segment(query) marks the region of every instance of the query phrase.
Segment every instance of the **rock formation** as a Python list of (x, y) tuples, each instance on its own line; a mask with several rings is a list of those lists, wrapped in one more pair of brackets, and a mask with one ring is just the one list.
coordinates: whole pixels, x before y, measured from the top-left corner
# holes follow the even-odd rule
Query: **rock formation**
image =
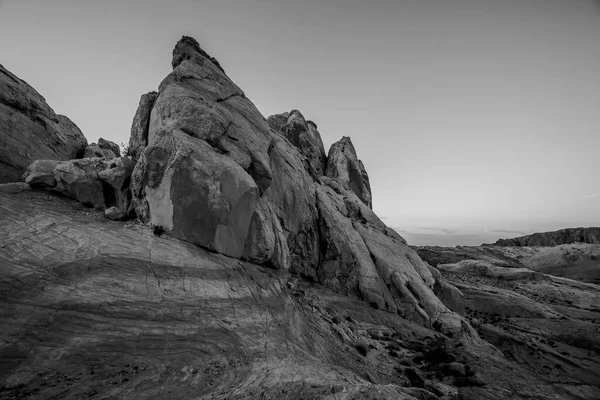
[[(142, 96), (132, 126), (128, 154), (119, 158), (114, 143), (97, 142), (102, 156), (68, 160), (40, 159), (28, 166), (23, 182), (0, 185), (0, 220), (7, 235), (0, 236), (0, 398), (115, 398), (282, 399), (501, 399), (526, 398), (599, 399), (597, 326), (600, 288), (522, 268), (518, 258), (499, 250), (485, 253), (486, 259), (449, 265), (438, 261), (457, 255), (428, 249), (428, 255), (436, 254), (437, 268), (429, 265), (373, 212), (368, 176), (349, 138), (343, 137), (326, 155), (317, 127), (296, 110), (265, 119), (239, 88), (226, 76), (222, 67), (191, 38), (183, 37), (173, 50), (172, 70), (157, 91)], [(510, 268), (486, 261), (511, 259)], [(122, 222), (135, 211), (139, 220)], [(498, 314), (511, 320), (498, 325)], [(537, 331), (538, 326), (547, 327), (548, 334)]]
[(300, 150), (303, 155), (307, 158), (310, 166), (309, 171), (315, 178), (325, 175), (326, 159), (326, 155), (321, 137), (314, 122), (305, 120), (303, 115), (297, 110), (293, 110), (288, 113), (273, 115), (268, 118), (268, 122), (270, 127), (284, 136), (295, 146)]
[(130, 205), (131, 195), (129, 186), (134, 165), (130, 159), (126, 158), (107, 159), (103, 158), (86, 158), (77, 160), (62, 161), (39, 160), (30, 165), (24, 175), (24, 182), (34, 187), (40, 187), (58, 192), (76, 200), (87, 206), (105, 210), (107, 216), (111, 219), (122, 219), (131, 213)]
[(333, 144), (329, 151), (327, 161), (326, 176), (337, 179), (345, 185), (357, 195), (361, 201), (371, 208), (372, 206), (371, 191), (369, 179), (363, 163), (357, 157), (356, 151), (349, 137), (343, 137), (341, 140)]
[(501, 239), (493, 244), (497, 246), (555, 246), (563, 244), (577, 243), (600, 244), (600, 227), (592, 227), (588, 228), (569, 228), (551, 232), (537, 233), (520, 237), (508, 239)]
[[(178, 238), (223, 254), (299, 274), (340, 292), (356, 294), (374, 307), (397, 313), (426, 325), (437, 321), (447, 329), (462, 331), (460, 319), (446, 308), (432, 291), (434, 281), (428, 269), (400, 236), (386, 227), (371, 210), (371, 195), (367, 174), (349, 138), (345, 137), (333, 145), (327, 158), (315, 123), (307, 122), (298, 110), (270, 117), (268, 122), (238, 87), (228, 78), (215, 60), (202, 51), (193, 39), (185, 37), (177, 45), (173, 53), (173, 72), (163, 80), (149, 116), (148, 143), (137, 162), (132, 179), (133, 199), (139, 218)], [(143, 106), (136, 115), (134, 127), (145, 126), (146, 101), (142, 99)], [(140, 143), (140, 129), (135, 128), (131, 143)]]
[(150, 117), (151, 111), (157, 96), (157, 92), (153, 91), (141, 96), (137, 110), (132, 123), (129, 143), (128, 146), (128, 153), (134, 160), (138, 160), (141, 153), (148, 144), (148, 136)]
[(84, 152), (84, 158), (99, 157), (109, 159), (115, 158), (120, 156), (120, 148), (116, 143), (100, 138), (97, 144), (93, 143), (85, 147)]
[(19, 180), (24, 171), (31, 162), (40, 159), (67, 160), (82, 157), (87, 141), (77, 126), (67, 117), (56, 114), (41, 95), (25, 82), (0, 65), (0, 183), (14, 182)]

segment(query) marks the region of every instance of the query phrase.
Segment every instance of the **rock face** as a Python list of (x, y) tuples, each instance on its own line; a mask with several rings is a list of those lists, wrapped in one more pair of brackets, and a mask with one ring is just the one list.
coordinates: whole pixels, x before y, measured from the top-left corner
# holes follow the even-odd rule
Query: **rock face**
[[(132, 178), (133, 199), (139, 218), (178, 238), (217, 252), (294, 273), (321, 283), (338, 292), (356, 295), (374, 307), (402, 315), (425, 325), (438, 321), (445, 329), (469, 336), (472, 332), (464, 331), (458, 315), (452, 313), (433, 293), (434, 280), (428, 268), (395, 232), (387, 228), (371, 210), (371, 196), (368, 177), (349, 138), (345, 137), (333, 145), (326, 159), (321, 138), (315, 124), (307, 121), (298, 110), (270, 117), (269, 124), (246, 96), (224, 73), (216, 61), (203, 52), (193, 39), (185, 37), (176, 46), (173, 55), (173, 71), (162, 83), (150, 114), (147, 145), (140, 156)], [(143, 126), (141, 115), (145, 113), (138, 110), (133, 126)]]
[(76, 200), (87, 206), (104, 210), (113, 208), (107, 215), (112, 219), (121, 219), (130, 213), (131, 192), (129, 186), (134, 165), (132, 161), (127, 158), (116, 158), (112, 159), (98, 158), (85, 158), (76, 160), (62, 161), (38, 160), (29, 166), (23, 177), (26, 184), (56, 191)]
[(268, 118), (268, 122), (270, 127), (284, 136), (295, 146), (300, 150), (303, 155), (307, 158), (310, 166), (309, 171), (316, 178), (325, 175), (326, 159), (326, 155), (321, 137), (314, 122), (305, 120), (303, 115), (297, 110), (293, 110), (288, 113), (273, 115)]
[(368, 176), (363, 164), (358, 158), (354, 147), (349, 137), (343, 137), (341, 140), (333, 144), (329, 151), (327, 161), (326, 176), (334, 178), (340, 181), (356, 194), (366, 205), (372, 208), (372, 201), (371, 190)]
[(28, 165), (35, 160), (40, 159), (66, 160), (81, 157), (86, 146), (87, 141), (77, 126), (65, 116), (55, 114), (42, 96), (26, 83), (0, 65), (0, 183), (13, 182), (18, 181)]
[(142, 151), (144, 150), (148, 143), (148, 135), (150, 119), (150, 115), (158, 94), (157, 92), (153, 91), (141, 96), (137, 110), (132, 123), (131, 132), (128, 148), (128, 153), (134, 160), (138, 160)]
[(120, 151), (119, 147), (116, 143), (100, 138), (97, 144), (93, 143), (85, 147), (84, 154), (84, 158), (100, 157), (102, 158), (111, 159), (116, 158), (120, 156)]
[(589, 228), (569, 228), (551, 232), (538, 233), (510, 239), (501, 239), (493, 244), (497, 246), (555, 246), (563, 244), (579, 243), (600, 244), (600, 227), (591, 227)]

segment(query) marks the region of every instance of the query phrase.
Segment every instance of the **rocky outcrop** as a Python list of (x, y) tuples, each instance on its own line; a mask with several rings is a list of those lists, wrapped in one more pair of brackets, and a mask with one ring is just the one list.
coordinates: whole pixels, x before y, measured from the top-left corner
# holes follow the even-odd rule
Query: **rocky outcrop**
[(372, 208), (372, 198), (370, 184), (368, 176), (363, 164), (358, 158), (354, 147), (349, 137), (342, 137), (342, 139), (332, 145), (329, 151), (327, 159), (326, 176), (337, 179), (356, 194), (366, 205)]
[(77, 126), (65, 116), (56, 114), (41, 95), (25, 82), (0, 65), (0, 183), (18, 181), (29, 164), (38, 159), (44, 159), (67, 160), (82, 157), (87, 141)]
[(316, 178), (325, 175), (326, 159), (326, 155), (321, 137), (314, 122), (305, 120), (303, 115), (297, 110), (293, 110), (288, 113), (273, 115), (268, 118), (268, 122), (270, 127), (285, 136), (292, 144), (298, 148), (303, 155), (307, 158), (309, 165), (309, 172)]
[[(489, 286), (503, 284), (500, 280), (469, 275), (469, 271), (441, 273), (462, 283), (466, 294), (467, 315), (480, 332), (502, 350), (450, 337), (389, 313), (294, 276), (221, 255), (161, 234), (138, 224), (106, 221), (102, 213), (79, 205), (63, 197), (28, 191), (17, 194), (0, 194), (0, 219), (8, 235), (0, 236), (0, 312), (3, 345), (0, 349), (0, 398), (180, 398), (254, 400), (338, 398), (355, 399), (471, 399), (558, 398), (568, 400), (599, 399), (597, 341), (594, 337), (598, 312), (598, 287), (565, 281), (509, 281), (509, 285), (522, 285), (521, 296), (477, 285), (476, 279)], [(542, 307), (524, 301), (523, 296), (543, 302)]]
[(76, 200), (89, 207), (93, 207), (103, 210), (107, 210), (107, 216), (112, 219), (122, 219), (131, 213), (130, 205), (131, 199), (130, 180), (134, 165), (132, 161), (127, 158), (116, 158), (112, 159), (98, 158), (85, 158), (76, 160), (62, 161), (38, 160), (29, 166), (23, 177), (26, 184), (56, 191)]
[(116, 143), (100, 138), (97, 144), (93, 143), (85, 147), (84, 154), (84, 158), (89, 158), (98, 157), (102, 158), (111, 159), (116, 158), (120, 156), (120, 148)]
[(600, 244), (600, 227), (592, 227), (588, 228), (569, 228), (551, 232), (538, 233), (510, 239), (501, 239), (493, 244), (497, 246), (555, 246), (563, 244), (579, 243), (596, 244)]
[(141, 96), (137, 110), (132, 123), (127, 155), (131, 156), (134, 160), (138, 160), (142, 151), (144, 150), (148, 143), (148, 135), (151, 111), (158, 95), (158, 92), (152, 91)]
[(469, 336), (460, 321), (432, 292), (434, 281), (427, 267), (401, 237), (386, 227), (371, 210), (371, 194), (367, 175), (349, 138), (344, 138), (332, 146), (327, 160), (316, 124), (306, 121), (299, 111), (272, 116), (269, 124), (245, 95), (191, 39), (184, 37), (175, 47), (173, 59), (174, 70), (161, 84), (150, 115), (147, 145), (140, 156), (132, 178), (133, 199), (137, 214), (141, 219), (180, 239), (229, 256), (292, 272), (339, 292), (357, 296), (373, 306), (427, 325), (437, 321), (448, 331)]

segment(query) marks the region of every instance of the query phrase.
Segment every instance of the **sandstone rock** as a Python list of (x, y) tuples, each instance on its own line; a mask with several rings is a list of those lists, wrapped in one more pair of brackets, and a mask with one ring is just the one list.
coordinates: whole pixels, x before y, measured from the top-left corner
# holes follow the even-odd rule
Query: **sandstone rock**
[(15, 182), (17, 183), (12, 183), (0, 184), (0, 192), (2, 193), (13, 194), (20, 193), (24, 191), (30, 191), (31, 189), (30, 185), (26, 183), (20, 182)]
[(306, 121), (301, 113), (297, 109), (290, 112), (271, 116), (268, 119), (269, 126), (276, 131), (283, 135), (300, 150), (303, 155), (307, 157), (310, 167), (309, 172), (316, 178), (325, 175), (326, 160), (326, 156), (322, 140), (315, 124), (311, 121)]
[(225, 154), (250, 175), (262, 193), (270, 186), (272, 178), (269, 165), (268, 150), (271, 140), (271, 133), (266, 121), (249, 99), (244, 94), (223, 72), (216, 64), (206, 58), (206, 53), (200, 50), (196, 43), (185, 37), (178, 44), (174, 51), (174, 71), (160, 84), (158, 97), (151, 111), (148, 136), (148, 143), (152, 143), (158, 132), (179, 130), (194, 138), (204, 140), (217, 151)]
[(84, 158), (101, 158), (112, 159), (118, 156), (118, 154), (115, 154), (111, 149), (101, 148), (97, 143), (93, 143), (85, 147), (84, 152)]
[(368, 176), (363, 164), (358, 158), (353, 145), (349, 137), (343, 137), (342, 139), (331, 146), (327, 159), (326, 176), (337, 179), (348, 186), (367, 206), (372, 207), (372, 201), (371, 190)]
[(131, 126), (131, 134), (128, 147), (128, 154), (135, 160), (139, 159), (141, 152), (144, 150), (148, 143), (148, 135), (151, 111), (158, 95), (158, 92), (153, 91), (141, 96), (138, 107)]
[(137, 213), (144, 221), (163, 228), (174, 236), (192, 243), (238, 258), (242, 256), (255, 206), (259, 197), (259, 190), (254, 180), (241, 166), (228, 157), (217, 151), (204, 140), (191, 137), (179, 129), (159, 132), (145, 150), (137, 164), (133, 176), (133, 194)]
[(111, 141), (101, 138), (99, 138), (98, 142), (98, 146), (102, 149), (111, 151), (114, 155), (116, 157), (120, 157), (121, 153), (119, 145)]
[(555, 246), (563, 244), (577, 243), (578, 242), (592, 244), (600, 244), (600, 227), (591, 227), (589, 228), (571, 228), (550, 232), (538, 233), (510, 239), (500, 239), (493, 245), (500, 246)]
[(434, 280), (427, 267), (399, 235), (386, 227), (371, 210), (370, 191), (367, 175), (349, 138), (344, 138), (332, 146), (327, 164), (327, 177), (322, 176), (325, 165), (324, 149), (315, 124), (306, 121), (299, 111), (271, 116), (271, 127), (243, 94), (192, 40), (185, 38), (174, 48), (174, 70), (161, 84), (150, 115), (148, 142), (137, 163), (132, 180), (133, 201), (137, 214), (143, 221), (161, 228), (175, 237), (230, 256), (285, 270), (320, 283), (333, 290), (358, 296), (373, 307), (399, 314), (428, 326), (437, 321), (445, 331), (477, 336), (462, 326), (461, 318), (446, 308), (433, 292)]
[(114, 206), (124, 215), (128, 215), (131, 196), (129, 185), (134, 165), (132, 161), (126, 158), (117, 158), (109, 160), (102, 158), (85, 158), (68, 161), (59, 161), (39, 160), (31, 164), (24, 175), (24, 179), (26, 183), (57, 191), (86, 205), (104, 210)]
[(112, 220), (120, 220), (126, 217), (127, 215), (126, 210), (121, 210), (115, 206), (106, 209), (104, 213), (106, 217)]
[(0, 65), (0, 130), (3, 136), (0, 148), (0, 183), (13, 182), (18, 181), (25, 170), (34, 160), (45, 159), (66, 160), (81, 157), (87, 141), (77, 126), (65, 116), (55, 114), (43, 97), (24, 81), (20, 79)]
[(53, 160), (37, 160), (28, 166), (23, 176), (24, 181), (28, 184), (35, 186), (44, 186), (50, 188), (56, 187), (56, 179), (54, 175), (54, 170), (61, 161)]

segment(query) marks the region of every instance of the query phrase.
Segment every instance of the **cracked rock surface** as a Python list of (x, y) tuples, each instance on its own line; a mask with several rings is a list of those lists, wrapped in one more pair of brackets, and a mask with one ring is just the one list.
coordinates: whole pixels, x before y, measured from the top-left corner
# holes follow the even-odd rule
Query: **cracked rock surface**
[(0, 183), (7, 183), (19, 181), (21, 176), (30, 163), (38, 159), (67, 160), (81, 157), (88, 142), (77, 126), (66, 116), (56, 114), (39, 93), (24, 81), (0, 65), (0, 134), (2, 138), (0, 145)]

